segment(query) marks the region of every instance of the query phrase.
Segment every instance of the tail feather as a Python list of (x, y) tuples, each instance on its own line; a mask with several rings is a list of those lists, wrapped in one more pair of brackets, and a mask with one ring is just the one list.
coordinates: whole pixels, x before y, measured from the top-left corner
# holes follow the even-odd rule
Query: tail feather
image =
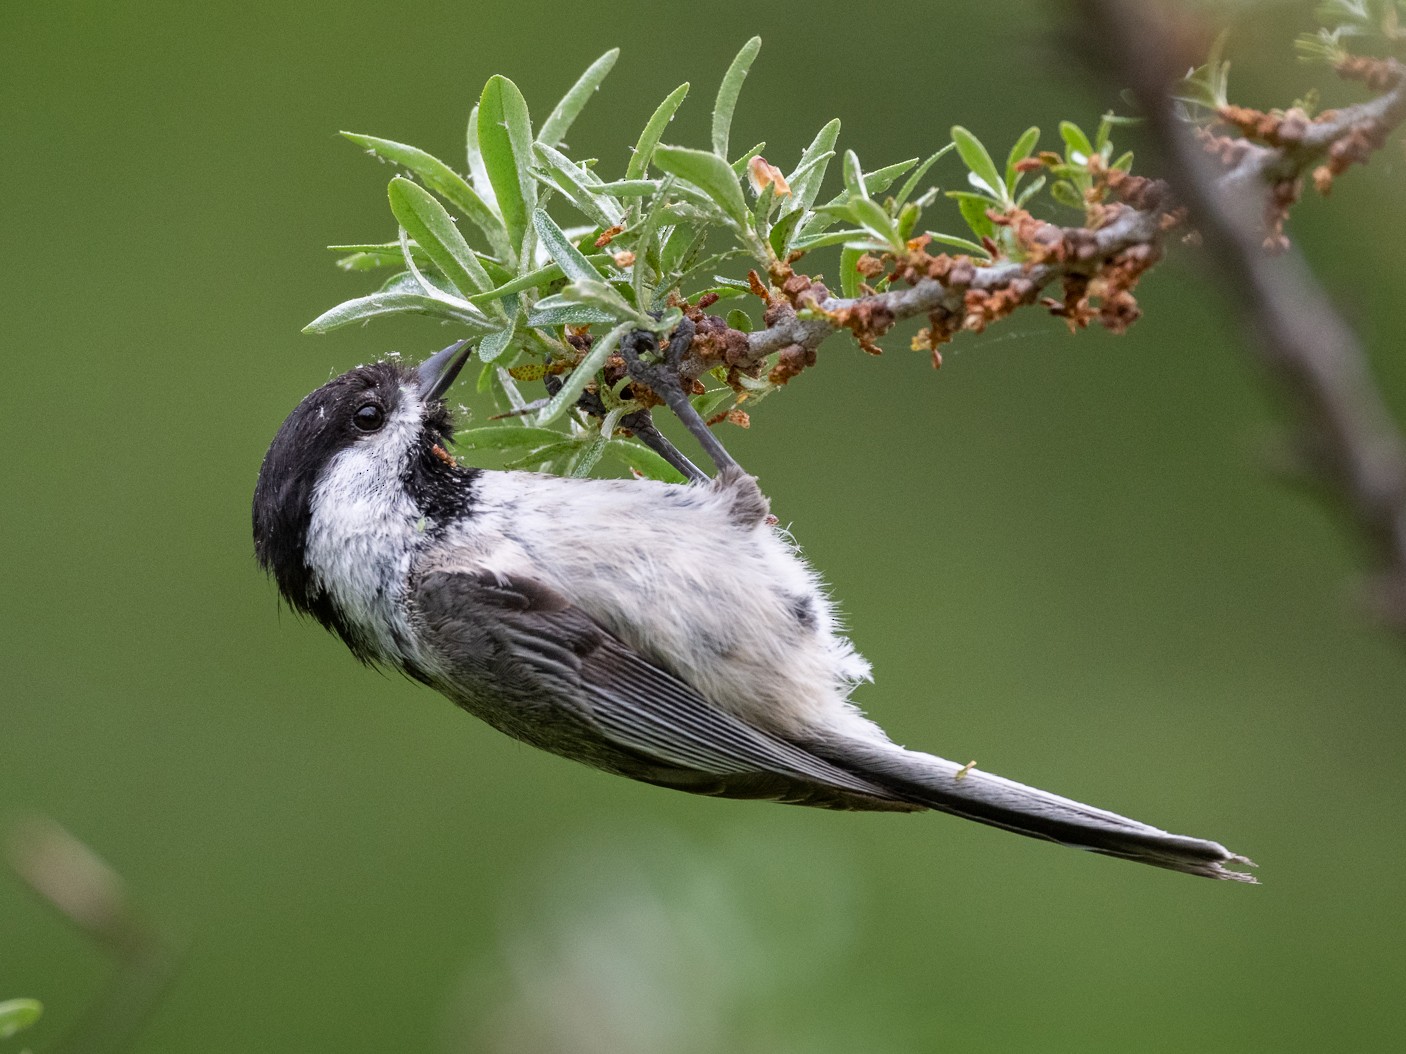
[(814, 752), (889, 789), (906, 800), (1020, 834), (1202, 877), (1257, 884), (1254, 875), (1226, 866), (1236, 864), (1255, 866), (1253, 861), (1213, 841), (1179, 835), (1113, 813), (928, 754), (903, 749), (891, 744), (847, 742), (809, 745)]

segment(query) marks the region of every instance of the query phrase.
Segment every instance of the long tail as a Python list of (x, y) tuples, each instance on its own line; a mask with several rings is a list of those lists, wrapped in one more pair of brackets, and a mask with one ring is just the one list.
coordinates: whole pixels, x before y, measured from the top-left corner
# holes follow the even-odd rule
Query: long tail
[(806, 744), (812, 751), (919, 804), (1010, 831), (1108, 855), (1208, 878), (1256, 883), (1254, 876), (1225, 866), (1232, 863), (1254, 866), (1254, 862), (1212, 841), (1173, 834), (1126, 817), (924, 753), (906, 750), (897, 745), (850, 741)]

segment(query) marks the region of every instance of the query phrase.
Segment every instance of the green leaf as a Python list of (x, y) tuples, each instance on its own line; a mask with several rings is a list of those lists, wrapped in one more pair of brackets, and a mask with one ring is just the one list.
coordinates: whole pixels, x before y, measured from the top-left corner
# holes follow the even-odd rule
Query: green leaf
[(918, 158), (913, 158), (891, 164), (875, 171), (864, 174), (865, 184), (871, 197), (883, 192), (893, 181), (913, 167), (917, 162)]
[(959, 191), (949, 191), (947, 196), (956, 200), (962, 215), (973, 232), (980, 237), (995, 237), (995, 224), (986, 213), (992, 204), (991, 200), (983, 195)]
[(869, 195), (866, 181), (858, 158), (853, 150), (847, 150), (844, 155), (842, 171), (845, 186), (850, 196), (863, 198)]
[(563, 97), (543, 124), (538, 134), (538, 142), (549, 147), (555, 147), (564, 139), (571, 126), (618, 59), (620, 52), (619, 48), (614, 48), (605, 53), (587, 68), (573, 86)]
[(982, 245), (961, 237), (928, 231), (928, 235), (936, 242), (958, 248), (965, 252), (987, 258), (991, 257), (989, 251)]
[(1005, 172), (1005, 180), (1007, 188), (1013, 190), (1019, 181), (1021, 173), (1016, 170), (1016, 164), (1031, 155), (1038, 140), (1040, 132), (1038, 127), (1032, 126), (1025, 131), (1013, 146), (1008, 156)]
[[(478, 123), (479, 107), (477, 103), (470, 110), (467, 127), (466, 142), (466, 152), (467, 168), (472, 185), (480, 196), (492, 209), (495, 215), (500, 215), (494, 190), (483, 162), (478, 140)], [(506, 228), (504, 236), (506, 242)]]
[(502, 220), (462, 177), (442, 161), (415, 147), (376, 137), (343, 131), (343, 136), (378, 155), (415, 173), (428, 188), (441, 196), (482, 231), (496, 252), (506, 252), (508, 242)]
[(538, 300), (529, 310), (527, 321), (529, 325), (540, 330), (569, 325), (575, 326), (614, 323), (619, 319), (618, 313), (604, 310), (594, 304), (567, 299), (558, 294)]
[(1038, 176), (1025, 188), (1019, 194), (1016, 201), (1017, 206), (1024, 207), (1027, 201), (1028, 201), (1043, 188), (1047, 181), (1047, 176), (1043, 174)]
[(680, 483), (685, 482), (682, 474), (655, 452), (633, 440), (613, 439), (606, 445), (606, 452), (644, 477), (665, 482)]
[(845, 247), (841, 253), (840, 271), (842, 291), (845, 297), (853, 298), (860, 295), (860, 286), (863, 281), (863, 276), (859, 273), (857, 266), (859, 259), (864, 254), (863, 250), (851, 247)]
[(561, 268), (564, 275), (573, 282), (584, 281), (599, 282), (600, 276), (584, 254), (575, 246), (544, 209), (536, 209), (533, 218), (542, 246)]
[(581, 445), (581, 441), (573, 438), (564, 440), (550, 446), (535, 450), (521, 458), (503, 465), (505, 469), (514, 470), (544, 467), (549, 462), (558, 457), (578, 450)]
[(555, 187), (569, 199), (582, 213), (602, 228), (608, 228), (620, 222), (623, 212), (618, 204), (607, 194), (597, 192), (599, 182), (592, 186), (584, 169), (552, 147), (539, 143), (533, 146), (538, 159), (547, 170)]
[(734, 308), (728, 312), (726, 319), (729, 327), (742, 332), (751, 332), (754, 328), (753, 320), (745, 310), (738, 308)]
[(388, 196), (392, 212), (401, 225), (421, 249), (466, 297), (491, 289), (494, 284), (446, 211), (432, 195), (413, 181), (397, 176), (389, 183)]
[[(554, 324), (579, 324), (628, 320), (640, 328), (649, 328), (655, 325), (654, 320), (641, 314), (611, 286), (598, 278), (578, 279), (556, 294), (540, 299), (533, 307), (529, 322), (533, 326), (543, 327)], [(546, 323), (541, 320), (545, 315), (554, 320)]]
[(992, 159), (984, 146), (972, 133), (960, 126), (954, 126), (951, 133), (956, 149), (969, 170), (987, 185), (993, 195), (1003, 200), (1007, 197), (1006, 187)]
[(685, 81), (666, 97), (650, 118), (635, 145), (625, 173), (626, 180), (635, 180), (644, 175), (665, 129), (672, 120), (675, 113), (688, 93), (690, 85)]
[(572, 458), (568, 466), (566, 475), (572, 478), (583, 478), (587, 477), (599, 461), (606, 448), (608, 441), (604, 435), (596, 434), (593, 438), (582, 444), (579, 450)]
[(714, 154), (720, 158), (727, 159), (731, 126), (736, 104), (749, 69), (761, 47), (761, 38), (755, 36), (746, 42), (736, 55), (722, 79), (716, 98), (712, 120), (712, 145)]
[(908, 178), (895, 196), (895, 200), (900, 204), (905, 203), (934, 163), (951, 150), (955, 148), (955, 143), (948, 143), (921, 163)]
[(730, 164), (734, 173), (740, 180), (746, 176), (749, 163), (753, 158), (759, 155), (766, 145), (765, 141), (761, 141), (742, 154)]
[[(467, 298), (469, 303), (477, 306), (530, 289), (540, 289), (562, 278), (563, 273), (559, 265), (552, 263), (519, 276), (489, 291)], [(611, 262), (605, 254), (587, 255), (586, 259), (593, 265), (607, 266)]]
[(802, 237), (795, 241), (793, 248), (805, 251), (840, 244), (870, 237), (870, 232), (860, 229), (848, 228)]
[(1051, 197), (1058, 203), (1077, 210), (1085, 210), (1085, 203), (1081, 195), (1071, 182), (1065, 180), (1061, 180), (1054, 183), (1051, 188)]
[(1059, 128), (1061, 136), (1066, 145), (1069, 155), (1069, 160), (1077, 161), (1081, 159), (1075, 155), (1082, 155), (1083, 160), (1095, 155), (1096, 151), (1085, 133), (1076, 125), (1066, 120), (1060, 122)]
[(514, 296), (509, 300), (510, 310), (507, 318), (500, 328), (483, 338), (478, 345), (477, 353), (480, 360), (486, 363), (494, 362), (501, 358), (510, 348), (513, 338), (517, 332), (518, 322), (521, 317), (521, 300)]
[(0, 1039), (7, 1039), (35, 1023), (42, 1014), (43, 1008), (39, 1001), (27, 998), (19, 998), (0, 1002)]
[(304, 327), (304, 333), (324, 333), (357, 322), (362, 322), (376, 317), (401, 314), (418, 314), (445, 319), (470, 328), (476, 335), (491, 332), (494, 327), (486, 318), (464, 302), (420, 292), (398, 290), (382, 290), (367, 296), (346, 301), (328, 310)]
[(912, 237), (912, 233), (922, 212), (921, 206), (911, 202), (901, 206), (895, 219), (895, 223), (899, 239), (906, 246), (906, 242)]
[(484, 167), (496, 195), (512, 248), (516, 252), (528, 227), (532, 211), (536, 204), (536, 183), (531, 174), (533, 136), (527, 106), (515, 83), (500, 75), (494, 75), (487, 83), (480, 99), (478, 121), (478, 143)]
[[(399, 266), (403, 264), (403, 252), (398, 242), (388, 243), (340, 245), (327, 246), (328, 250), (348, 254), (336, 260), (336, 266), (344, 270), (357, 272), (368, 271), (391, 266)], [(430, 257), (422, 251), (418, 245), (411, 244), (411, 253), (417, 264), (431, 264)]]
[(656, 232), (661, 221), (665, 204), (676, 179), (666, 175), (659, 192), (650, 203), (648, 210), (637, 227), (633, 230), (636, 260), (631, 273), (631, 278), (637, 306), (645, 308), (653, 298), (654, 292), (650, 285), (651, 258), (657, 267), (662, 268), (662, 246), (655, 246)]
[(902, 252), (904, 248), (903, 242), (891, 217), (877, 203), (867, 198), (855, 198), (850, 201), (851, 216), (877, 239), (884, 242), (896, 252)]
[(801, 209), (811, 209), (823, 183), (828, 164), (828, 159), (832, 156), (841, 126), (839, 119), (832, 119), (819, 132), (803, 153), (794, 171), (788, 176), (787, 181), (791, 187), (793, 199)]
[(781, 215), (773, 225), (768, 240), (773, 252), (778, 259), (784, 259), (792, 247), (792, 236), (804, 214), (801, 209), (793, 209)]
[(651, 179), (623, 179), (618, 181), (603, 182), (597, 189), (616, 198), (650, 197), (660, 190), (660, 181)]
[(504, 450), (542, 447), (561, 442), (564, 438), (563, 433), (552, 429), (513, 425), (482, 426), (456, 434), (455, 446), (470, 449), (487, 449)]
[(724, 214), (740, 227), (746, 226), (748, 212), (738, 180), (727, 161), (713, 153), (672, 146), (659, 145), (654, 151), (654, 164), (662, 170), (688, 181), (698, 188), (721, 209)]
[(628, 321), (618, 325), (593, 345), (590, 351), (576, 368), (564, 378), (562, 386), (538, 414), (535, 423), (540, 428), (553, 422), (573, 407), (586, 385), (614, 352), (622, 338), (636, 326), (636, 322)]

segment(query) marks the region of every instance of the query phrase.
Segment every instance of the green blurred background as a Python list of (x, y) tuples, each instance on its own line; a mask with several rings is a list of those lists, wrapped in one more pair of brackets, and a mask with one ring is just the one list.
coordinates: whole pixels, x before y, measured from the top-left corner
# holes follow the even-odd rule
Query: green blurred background
[[(1267, 1051), (1396, 1049), (1402, 1035), (1406, 672), (1401, 648), (1360, 613), (1356, 547), (1311, 500), (1270, 477), (1276, 416), (1193, 252), (1182, 251), (1144, 285), (1145, 319), (1125, 338), (1079, 335), (1033, 312), (951, 346), (940, 374), (897, 333), (878, 360), (835, 338), (814, 370), (727, 439), (830, 581), (878, 678), (858, 698), (899, 740), (1244, 851), (1261, 863), (1262, 888), (1205, 882), (1060, 849), (940, 816), (841, 815), (688, 797), (607, 777), (509, 742), (417, 685), (364, 670), (325, 632), (283, 612), (252, 559), (247, 506), (261, 455), (286, 411), (327, 377), (392, 348), (417, 357), (454, 337), (428, 321), (303, 337), (300, 326), (373, 280), (337, 273), (323, 244), (391, 237), (384, 187), (390, 173), (334, 134), (348, 127), (459, 158), (466, 112), (491, 73), (513, 77), (540, 118), (588, 62), (617, 44), (624, 55), (570, 140), (613, 173), (657, 100), (684, 78), (695, 88), (669, 139), (701, 146), (716, 79), (743, 39), (764, 36), (732, 135), (786, 168), (825, 119), (843, 119), (842, 142), (873, 165), (933, 150), (960, 121), (1003, 150), (1027, 124), (1092, 123), (1117, 96), (1084, 83), (1073, 50), (1051, 42), (1063, 9), (1033, 1), (884, 10), (820, 1), (789, 9), (752, 4), (134, 2), (52, 2), (0, 6), (5, 358), (0, 822), (50, 815), (113, 862), (143, 905), (189, 943), (182, 970), (133, 1047), (141, 1052), (330, 1051)], [(1399, 143), (1295, 214), (1292, 231), (1368, 341), (1393, 406), (1405, 411)], [(112, 964), (8, 873), (0, 873), (0, 997), (35, 996), (48, 1006), (32, 1044), (55, 1039), (103, 988)], [(1318, 77), (1290, 60), (1291, 19), (1260, 14), (1247, 20), (1231, 94), (1251, 103), (1287, 103)]]

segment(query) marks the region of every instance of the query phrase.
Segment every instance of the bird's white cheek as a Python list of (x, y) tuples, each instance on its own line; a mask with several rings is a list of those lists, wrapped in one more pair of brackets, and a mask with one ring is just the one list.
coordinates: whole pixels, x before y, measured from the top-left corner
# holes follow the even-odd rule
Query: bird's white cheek
[(346, 618), (357, 626), (389, 656), (405, 630), (400, 601), (413, 552), (422, 542), (418, 509), (405, 493), (397, 474), (370, 450), (352, 448), (335, 459), (315, 491), (305, 553), (308, 566), (320, 587), (331, 597)]

